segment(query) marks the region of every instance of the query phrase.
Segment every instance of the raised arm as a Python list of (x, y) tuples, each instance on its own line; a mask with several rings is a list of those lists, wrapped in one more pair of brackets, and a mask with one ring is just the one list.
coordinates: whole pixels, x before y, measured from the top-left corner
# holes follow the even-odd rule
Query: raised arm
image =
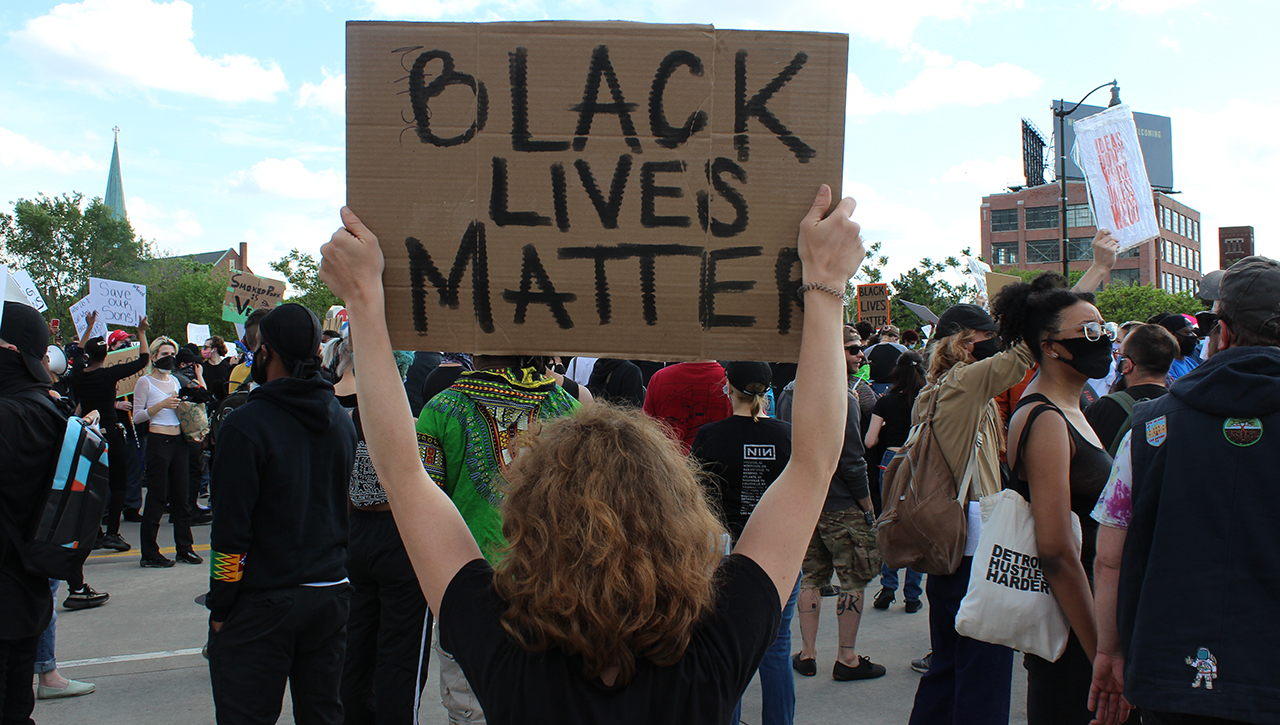
[[(845, 368), (841, 346), (843, 302), (841, 297), (813, 288), (805, 294), (804, 326), (792, 408), (792, 454), (789, 464), (761, 498), (738, 541), (735, 552), (749, 557), (764, 569), (775, 583), (782, 604), (789, 596), (842, 449), (847, 407)], [(845, 198), (828, 214), (832, 201), (831, 189), (823, 184), (809, 212), (800, 223), (798, 242), (804, 284), (820, 284), (842, 292), (865, 256), (859, 225), (850, 219), (856, 205), (853, 199)]]
[(1093, 263), (1083, 276), (1071, 290), (1078, 292), (1092, 292), (1107, 280), (1116, 260), (1118, 252), (1118, 243), (1111, 234), (1110, 230), (1099, 228), (1092, 241)]
[(430, 479), (421, 462), (414, 427), (407, 422), (413, 419), (395, 363), (385, 317), (382, 278), (384, 259), (376, 237), (349, 208), (341, 209), (343, 225), (322, 248), (321, 278), (347, 306), (353, 345), (362, 363), (356, 385), (361, 404), (361, 421), (371, 458), (392, 507), (393, 514), (429, 606), (437, 614), (447, 586), (464, 564), (482, 555), (460, 514), (445, 493)]

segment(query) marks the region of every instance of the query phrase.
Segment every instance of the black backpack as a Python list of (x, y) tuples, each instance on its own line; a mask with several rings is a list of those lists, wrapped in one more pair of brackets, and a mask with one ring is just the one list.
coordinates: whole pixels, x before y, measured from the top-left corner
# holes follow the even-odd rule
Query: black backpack
[(210, 441), (215, 447), (222, 423), (229, 414), (246, 402), (250, 392), (250, 381), (247, 377), (238, 384), (236, 388), (220, 401), (209, 419), (209, 435)]
[(33, 531), (19, 532), (17, 524), (4, 517), (4, 526), (20, 555), (25, 569), (31, 574), (57, 580), (66, 580), (76, 577), (93, 548), (110, 491), (106, 440), (102, 434), (85, 426), (77, 416), (67, 417), (47, 395), (37, 391), (26, 391), (15, 396), (35, 401), (67, 421), (57, 461), (46, 477), (47, 482), (43, 500), (38, 508), (40, 512)]

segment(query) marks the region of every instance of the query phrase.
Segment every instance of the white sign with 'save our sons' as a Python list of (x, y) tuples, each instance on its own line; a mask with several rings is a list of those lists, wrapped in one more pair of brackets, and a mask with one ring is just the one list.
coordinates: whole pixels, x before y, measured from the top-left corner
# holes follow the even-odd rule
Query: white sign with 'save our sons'
[(93, 308), (99, 311), (100, 315), (99, 319), (107, 324), (125, 326), (137, 326), (140, 318), (146, 315), (146, 286), (90, 277), (89, 282), (89, 298)]

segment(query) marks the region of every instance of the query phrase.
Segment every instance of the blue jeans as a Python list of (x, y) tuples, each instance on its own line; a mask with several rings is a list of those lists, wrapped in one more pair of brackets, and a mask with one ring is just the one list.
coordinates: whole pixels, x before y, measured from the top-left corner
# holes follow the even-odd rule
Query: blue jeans
[(49, 583), (54, 604), (52, 617), (48, 626), (40, 636), (37, 645), (35, 672), (40, 675), (57, 669), (55, 653), (57, 608), (57, 593), (61, 582), (50, 578)]
[[(906, 580), (904, 590), (905, 601), (918, 601), (923, 591), (921, 584), (923, 575), (908, 568), (906, 572)], [(881, 586), (894, 591), (898, 589), (899, 582), (897, 570), (891, 570), (882, 563), (881, 570)], [(883, 477), (884, 473), (895, 454), (894, 450), (886, 450), (879, 465), (881, 486), (883, 488)], [(883, 498), (883, 489), (880, 494)]]
[[(765, 654), (758, 669), (761, 683), (762, 715), (762, 725), (793, 725), (796, 701), (793, 670), (791, 664), (791, 623), (800, 586), (799, 576), (783, 611), (777, 637)], [(733, 724), (741, 723), (741, 699), (734, 713)]]

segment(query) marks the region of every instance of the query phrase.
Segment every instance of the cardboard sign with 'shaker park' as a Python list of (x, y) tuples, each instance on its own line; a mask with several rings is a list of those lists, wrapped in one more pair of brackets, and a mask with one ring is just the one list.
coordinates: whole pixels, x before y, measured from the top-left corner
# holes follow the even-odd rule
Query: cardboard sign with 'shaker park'
[(837, 34), (717, 30), (711, 26), (557, 22), (472, 24), (353, 22), (347, 24), (347, 189), (349, 206), (378, 237), (386, 257), (387, 318), (395, 348), (496, 354), (590, 354), (666, 360), (705, 358), (779, 361), (796, 359), (802, 317), (793, 293), (800, 283), (796, 232), (821, 182), (831, 185), (838, 200), (842, 168), (848, 38)]
[(243, 324), (255, 309), (270, 309), (282, 303), (285, 290), (285, 282), (256, 276), (246, 272), (233, 270), (230, 274), (227, 288), (224, 298), (222, 320), (236, 323)]

